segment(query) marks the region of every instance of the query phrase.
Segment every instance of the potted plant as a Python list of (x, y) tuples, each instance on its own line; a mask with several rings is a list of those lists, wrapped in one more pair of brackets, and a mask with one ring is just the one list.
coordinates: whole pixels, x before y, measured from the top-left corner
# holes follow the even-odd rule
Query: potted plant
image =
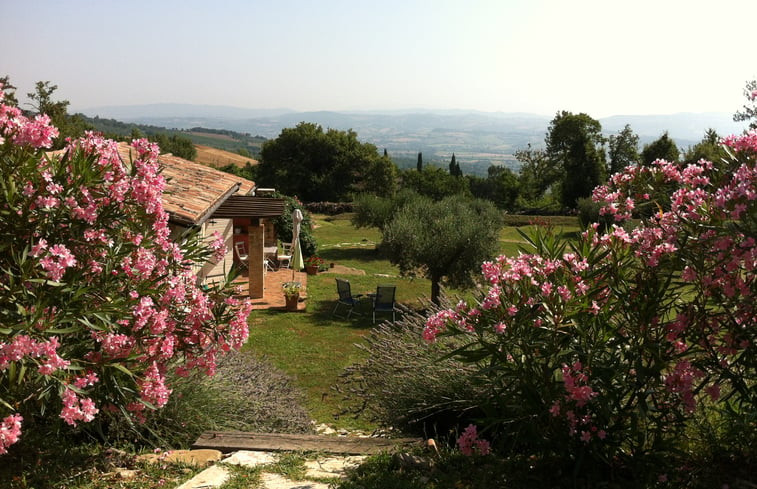
[(313, 255), (308, 257), (305, 261), (305, 268), (308, 275), (314, 275), (320, 270), (324, 269), (324, 260), (316, 255)]
[(299, 298), (299, 294), (301, 286), (301, 282), (283, 282), (282, 287), (285, 297), (286, 310), (291, 311), (296, 311)]

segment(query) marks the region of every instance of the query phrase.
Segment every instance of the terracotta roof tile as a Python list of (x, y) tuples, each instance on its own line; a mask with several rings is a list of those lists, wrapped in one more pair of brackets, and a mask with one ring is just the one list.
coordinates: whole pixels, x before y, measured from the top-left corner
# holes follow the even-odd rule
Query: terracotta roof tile
[[(172, 220), (184, 224), (196, 224), (202, 222), (211, 215), (213, 211), (231, 195), (247, 195), (254, 187), (254, 182), (204, 165), (171, 155), (159, 155), (159, 161), (163, 169), (162, 174), (166, 180), (163, 203)], [(131, 147), (126, 143), (119, 143), (119, 152), (123, 160), (129, 162)]]

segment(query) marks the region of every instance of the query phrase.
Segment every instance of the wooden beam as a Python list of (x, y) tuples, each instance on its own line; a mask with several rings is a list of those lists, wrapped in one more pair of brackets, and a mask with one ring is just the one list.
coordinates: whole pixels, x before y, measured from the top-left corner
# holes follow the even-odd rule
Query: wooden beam
[(423, 440), (412, 438), (368, 438), (319, 435), (285, 434), (252, 433), (248, 432), (221, 432), (209, 431), (202, 434), (192, 446), (193, 449), (215, 449), (225, 453), (240, 450), (263, 451), (314, 451), (337, 454), (360, 455), (370, 455), (398, 450), (406, 450), (415, 446), (422, 446)]

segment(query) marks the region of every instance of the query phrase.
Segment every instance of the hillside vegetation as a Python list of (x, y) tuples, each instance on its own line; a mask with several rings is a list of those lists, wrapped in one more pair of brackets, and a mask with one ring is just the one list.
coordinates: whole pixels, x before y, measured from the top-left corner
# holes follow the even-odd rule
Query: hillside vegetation
[[(258, 154), (262, 144), (266, 139), (262, 137), (239, 132), (221, 129), (212, 129), (201, 127), (193, 127), (189, 129), (179, 129), (162, 126), (129, 122), (123, 122), (118, 120), (99, 117), (88, 117), (82, 115), (84, 122), (108, 137), (116, 139), (132, 137), (164, 135), (169, 137), (178, 136), (191, 140), (192, 144), (206, 146), (234, 153), (246, 152), (252, 155)], [(248, 158), (241, 164), (243, 165), (250, 159)]]

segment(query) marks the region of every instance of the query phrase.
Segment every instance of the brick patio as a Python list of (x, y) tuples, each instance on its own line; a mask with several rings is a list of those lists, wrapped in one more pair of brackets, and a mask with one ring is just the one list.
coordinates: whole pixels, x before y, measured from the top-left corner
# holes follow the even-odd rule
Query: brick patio
[[(254, 309), (279, 309), (284, 310), (285, 306), (285, 299), (282, 290), (282, 283), (292, 281), (293, 270), (289, 269), (281, 269), (267, 272), (264, 277), (264, 289), (263, 298), (257, 299), (250, 299)], [(306, 309), (307, 289), (307, 274), (304, 272), (294, 272), (294, 281), (300, 282), (302, 286), (300, 290), (300, 300), (298, 304), (298, 311), (303, 311)], [(249, 295), (249, 284), (247, 272), (245, 270), (235, 281), (242, 289), (242, 295), (246, 297)]]

